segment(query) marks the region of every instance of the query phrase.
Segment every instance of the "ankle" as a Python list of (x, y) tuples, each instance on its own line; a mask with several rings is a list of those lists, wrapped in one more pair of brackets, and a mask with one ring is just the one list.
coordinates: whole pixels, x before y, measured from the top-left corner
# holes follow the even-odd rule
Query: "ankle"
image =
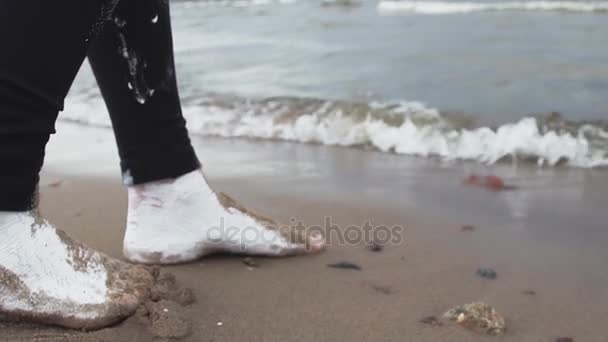
[(129, 209), (137, 209), (143, 201), (156, 207), (161, 207), (168, 204), (194, 197), (198, 199), (202, 197), (212, 198), (214, 192), (209, 186), (201, 170), (200, 169), (188, 173), (173, 179), (166, 179), (135, 185), (128, 187)]

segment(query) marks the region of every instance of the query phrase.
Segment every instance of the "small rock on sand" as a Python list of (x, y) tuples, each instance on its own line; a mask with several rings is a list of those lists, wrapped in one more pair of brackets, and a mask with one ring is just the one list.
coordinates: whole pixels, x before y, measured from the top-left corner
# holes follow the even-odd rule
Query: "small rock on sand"
[(443, 326), (443, 324), (437, 317), (433, 316), (427, 316), (422, 318), (418, 321), (421, 323), (433, 326)]
[(247, 257), (243, 259), (243, 263), (249, 267), (255, 268), (259, 267), (259, 265), (254, 259), (250, 257)]
[(536, 291), (532, 290), (526, 290), (522, 292), (522, 294), (530, 296), (534, 296), (536, 295)]
[(331, 263), (333, 264), (327, 264), (328, 267), (333, 268), (344, 269), (355, 270), (359, 271), (362, 270), (361, 266), (358, 265), (350, 262), (342, 261), (344, 262)]
[(393, 291), (391, 287), (390, 286), (372, 285), (372, 289), (373, 289), (377, 292), (387, 295), (389, 295), (393, 293)]
[(574, 339), (569, 337), (559, 337), (555, 339), (555, 342), (574, 342)]
[(368, 248), (370, 251), (375, 252), (381, 252), (384, 248), (385, 247), (376, 241), (372, 241)]
[(465, 225), (461, 227), (461, 231), (466, 232), (471, 232), (476, 230), (475, 226), (471, 225)]
[(504, 333), (506, 328), (505, 319), (492, 307), (482, 302), (476, 302), (456, 307), (449, 310), (444, 314), (444, 318), (457, 322), (460, 325), (474, 331), (491, 335), (500, 335)]
[(496, 279), (497, 275), (497, 274), (493, 269), (489, 268), (478, 268), (476, 272), (477, 275), (483, 278), (490, 279)]

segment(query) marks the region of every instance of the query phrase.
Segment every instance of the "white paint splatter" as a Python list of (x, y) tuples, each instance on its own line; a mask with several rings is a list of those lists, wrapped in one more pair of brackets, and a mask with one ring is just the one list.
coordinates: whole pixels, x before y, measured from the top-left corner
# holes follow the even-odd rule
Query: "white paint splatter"
[(198, 170), (177, 178), (174, 182), (156, 182), (128, 188), (129, 200), (128, 221), (124, 244), (125, 255), (131, 260), (138, 262), (151, 262), (145, 256), (154, 253), (161, 253), (161, 262), (171, 262), (193, 260), (207, 254), (219, 251), (269, 255), (283, 255), (300, 251), (304, 246), (291, 243), (274, 230), (270, 230), (260, 224), (254, 219), (233, 208), (225, 209), (207, 183), (201, 171)]
[(139, 58), (137, 52), (127, 46), (127, 39), (123, 33), (118, 34), (120, 44), (119, 47), (119, 52), (126, 61), (127, 63), (130, 80), (127, 85), (132, 92), (135, 100), (140, 104), (145, 104), (150, 97), (154, 95), (154, 89), (150, 89), (145, 78), (144, 71), (147, 67), (147, 63)]
[(118, 28), (122, 28), (126, 26), (126, 21), (118, 17), (115, 17), (114, 19), (114, 23)]
[[(32, 294), (26, 300), (12, 290), (5, 288), (0, 282), (0, 307), (9, 310), (22, 310), (31, 312), (51, 313), (64, 310), (57, 307), (57, 303), (66, 303), (65, 311), (69, 302), (77, 305), (100, 304), (106, 302), (108, 297), (107, 278), (107, 272), (101, 261), (100, 254), (90, 254), (85, 261), (76, 259), (83, 257), (87, 250), (69, 248), (59, 236), (55, 228), (47, 222), (38, 223), (32, 213), (20, 213), (0, 212), (0, 265), (15, 275)], [(90, 317), (95, 313), (89, 312), (70, 312), (74, 316), (84, 318)], [(51, 298), (55, 302), (35, 302), (36, 296)]]

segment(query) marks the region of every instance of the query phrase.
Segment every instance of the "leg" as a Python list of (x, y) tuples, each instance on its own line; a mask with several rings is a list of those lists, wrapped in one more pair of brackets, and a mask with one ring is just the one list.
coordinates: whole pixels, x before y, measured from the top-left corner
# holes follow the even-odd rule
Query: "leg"
[(3, 48), (0, 54), (0, 316), (78, 328), (98, 328), (117, 321), (133, 313), (137, 306), (149, 277), (145, 271), (123, 264), (70, 239), (36, 214), (35, 192), (38, 182), (38, 174), (43, 162), (45, 145), (54, 129), (54, 122), (63, 105), (63, 100), (86, 54), (88, 43), (104, 18), (114, 7), (114, 2), (95, 0), (9, 0), (0, 2), (0, 44)]
[(129, 187), (129, 212), (124, 248), (128, 260), (145, 263), (175, 263), (193, 260), (212, 252), (229, 252), (270, 255), (283, 255), (319, 251), (325, 246), (321, 236), (310, 237), (301, 232), (277, 229), (277, 224), (249, 212), (224, 195), (217, 195), (209, 186), (200, 170), (200, 165), (191, 146), (181, 109), (175, 75), (169, 7), (167, 0), (152, 0), (148, 1), (122, 0), (114, 14), (113, 23), (106, 26), (99, 39), (95, 41), (89, 53), (89, 58), (110, 113), (118, 145), (125, 182)]
[(89, 50), (89, 60), (110, 114), (121, 159), (121, 166), (126, 184), (140, 184), (156, 180), (177, 177), (200, 168), (200, 164), (192, 148), (181, 110), (174, 69), (173, 52), (168, 0), (122, 0), (114, 13), (113, 18), (92, 44)]
[(90, 33), (100, 10), (91, 5), (92, 1), (62, 0), (57, 3), (45, 1), (25, 0), (27, 1), (1, 1), (0, 6), (0, 44), (3, 48), (0, 54), (0, 156), (0, 180), (3, 194), (0, 198), (0, 210), (21, 210), (32, 209), (33, 197), (44, 155), (44, 148), (50, 134), (54, 132), (54, 124), (58, 111), (62, 109), (64, 98), (82, 62), (87, 48)]

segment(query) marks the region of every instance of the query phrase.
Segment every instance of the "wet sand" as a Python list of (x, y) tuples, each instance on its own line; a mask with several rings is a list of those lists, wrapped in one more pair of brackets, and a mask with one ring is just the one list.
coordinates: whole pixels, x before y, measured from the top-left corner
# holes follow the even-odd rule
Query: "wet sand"
[[(237, 197), (246, 205), (288, 223), (292, 216), (308, 225), (322, 224), (327, 216), (341, 229), (371, 220), (374, 225), (405, 226), (403, 242), (373, 253), (363, 244), (342, 244), (332, 238), (330, 249), (322, 255), (282, 259), (254, 258), (260, 267), (248, 268), (239, 256), (216, 256), (186, 265), (167, 267), (163, 271), (174, 274), (179, 286), (193, 290), (198, 301), (190, 306), (170, 308), (192, 327), (185, 341), (293, 341), (297, 340), (410, 341), (554, 341), (558, 336), (571, 337), (576, 341), (604, 341), (603, 323), (608, 314), (608, 253), (607, 172), (568, 169), (538, 170), (534, 167), (505, 165), (489, 167), (463, 163), (450, 164), (358, 150), (282, 143), (193, 137), (195, 145), (213, 187)], [(62, 123), (48, 150), (48, 159), (42, 179), (42, 211), (51, 221), (80, 240), (111, 255), (120, 258), (127, 196), (119, 181), (112, 133), (106, 129), (85, 128)], [(0, 323), (0, 340), (83, 341), (151, 341), (154, 337), (148, 326), (136, 316), (115, 327), (96, 332), (86, 333), (31, 325)], [(480, 300), (492, 305), (507, 318), (507, 333), (501, 337), (482, 336), (447, 322), (442, 326), (429, 326), (418, 321), (430, 315), (440, 317), (448, 308)], [(498, 193), (464, 186), (461, 181), (470, 172), (499, 174), (519, 189)], [(499, 275), (492, 281), (474, 275), (479, 267), (492, 267)], [(360, 271), (330, 268), (326, 264), (346, 261), (362, 266)], [(471, 231), (462, 231), (463, 224), (476, 227)]]

